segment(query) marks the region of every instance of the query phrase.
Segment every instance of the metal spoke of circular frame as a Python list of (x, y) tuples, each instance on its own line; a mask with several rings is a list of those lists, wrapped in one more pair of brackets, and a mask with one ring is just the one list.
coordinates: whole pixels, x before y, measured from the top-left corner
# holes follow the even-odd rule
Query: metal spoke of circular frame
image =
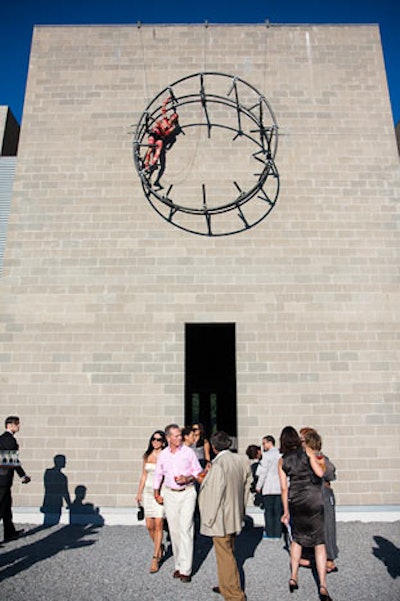
[[(134, 162), (145, 194), (152, 207), (169, 223), (188, 232), (208, 236), (223, 236), (247, 230), (259, 223), (267, 216), (275, 205), (279, 192), (279, 176), (275, 161), (278, 144), (278, 125), (268, 101), (253, 86), (237, 76), (214, 72), (203, 72), (183, 77), (161, 90), (148, 105), (139, 120), (134, 134), (133, 147)], [(245, 142), (247, 151), (258, 166), (258, 172), (253, 174), (255, 181), (245, 189), (233, 178), (231, 187), (235, 194), (224, 189), (225, 198), (209, 203), (207, 185), (203, 182), (196, 201), (191, 194), (191, 205), (175, 196), (174, 183), (170, 183), (166, 192), (152, 181), (152, 174), (145, 167), (145, 157), (150, 145), (148, 139), (154, 125), (163, 115), (166, 96), (168, 100), (168, 109), (181, 115), (182, 111), (200, 108), (196, 119), (179, 122), (179, 132), (185, 135), (192, 129), (205, 131), (208, 139), (213, 139), (213, 132), (223, 132), (230, 137), (233, 146), (237, 140)], [(230, 115), (225, 122), (220, 114)]]

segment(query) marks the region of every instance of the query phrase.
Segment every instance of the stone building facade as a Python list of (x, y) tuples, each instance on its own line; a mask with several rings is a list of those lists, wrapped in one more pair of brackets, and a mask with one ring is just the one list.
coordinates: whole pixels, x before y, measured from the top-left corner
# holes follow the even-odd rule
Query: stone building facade
[(18, 147), (19, 127), (13, 114), (7, 106), (0, 106), (0, 276), (1, 276), (3, 264), (3, 257), (6, 239), (7, 227), (12, 193), (12, 189), (16, 165), (16, 156)]
[[(398, 260), (399, 238), (395, 220), (398, 209), (400, 171), (378, 26), (136, 25), (129, 26), (35, 27), (0, 292), (1, 415), (19, 414), (23, 423), (19, 437), (23, 462), (34, 481), (22, 491), (15, 485), (15, 505), (39, 507), (43, 497), (43, 474), (58, 453), (65, 455), (71, 495), (76, 485), (86, 485), (89, 499), (102, 508), (132, 506), (149, 434), (170, 422), (184, 423), (199, 418), (234, 435), (239, 454), (267, 433), (278, 437), (283, 425), (314, 425), (323, 437), (324, 449), (337, 466), (336, 500), (343, 505), (398, 504), (400, 491), (399, 330)], [(132, 158), (133, 129), (150, 100), (172, 82), (196, 72), (230, 73), (247, 81), (269, 99), (279, 127), (279, 145), (276, 160), (281, 188), (276, 206), (264, 221), (247, 231), (225, 237), (201, 236), (182, 231), (161, 218), (146, 201)], [(186, 181), (189, 197), (191, 182), (201, 180), (199, 172), (212, 174), (216, 186), (228, 171), (233, 182), (247, 160), (234, 151), (232, 138), (225, 139), (216, 154), (204, 138), (191, 145), (189, 136), (181, 135), (168, 157), (164, 181)], [(175, 148), (181, 159), (173, 163)]]

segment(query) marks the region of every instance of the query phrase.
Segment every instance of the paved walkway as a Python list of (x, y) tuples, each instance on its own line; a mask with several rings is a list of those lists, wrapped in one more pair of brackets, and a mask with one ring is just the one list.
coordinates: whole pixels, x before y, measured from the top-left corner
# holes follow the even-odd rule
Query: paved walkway
[[(209, 539), (198, 535), (195, 544), (194, 573), (191, 584), (184, 584), (171, 578), (174, 567), (172, 556), (167, 556), (159, 572), (153, 575), (149, 574), (152, 549), (146, 529), (142, 525), (122, 526), (67, 525), (60, 524), (46, 529), (38, 525), (26, 525), (24, 537), (0, 546), (0, 600), (8, 601), (223, 601), (210, 589), (217, 584), (214, 552)], [(400, 522), (338, 522), (339, 572), (328, 576), (329, 590), (334, 601), (400, 601)], [(317, 589), (311, 570), (302, 568), (299, 577), (300, 589), (291, 596), (288, 589), (289, 559), (282, 541), (266, 541), (262, 539), (262, 528), (250, 521), (238, 539), (237, 548), (238, 561), (245, 584), (248, 601), (318, 601)]]

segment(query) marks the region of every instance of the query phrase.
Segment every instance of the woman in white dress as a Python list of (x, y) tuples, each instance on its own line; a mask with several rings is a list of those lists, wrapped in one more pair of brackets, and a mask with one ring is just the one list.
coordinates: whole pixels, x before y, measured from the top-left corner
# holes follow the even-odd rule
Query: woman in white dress
[(164, 431), (158, 430), (151, 435), (147, 449), (143, 456), (143, 468), (141, 477), (139, 483), (138, 492), (136, 498), (138, 505), (143, 505), (146, 525), (150, 536), (154, 544), (154, 550), (150, 569), (150, 573), (156, 573), (159, 569), (160, 562), (162, 558), (163, 552), (162, 540), (163, 536), (164, 511), (163, 506), (156, 502), (154, 498), (153, 479), (156, 465), (159, 454), (167, 444)]

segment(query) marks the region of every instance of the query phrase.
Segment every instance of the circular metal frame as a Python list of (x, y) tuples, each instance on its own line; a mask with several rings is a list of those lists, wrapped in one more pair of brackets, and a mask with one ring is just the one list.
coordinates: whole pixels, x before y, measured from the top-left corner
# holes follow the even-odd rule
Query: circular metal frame
[[(211, 236), (223, 236), (245, 231), (261, 222), (270, 212), (275, 205), (279, 192), (279, 176), (275, 161), (278, 144), (278, 126), (273, 112), (266, 98), (253, 86), (237, 76), (214, 72), (194, 73), (178, 80), (161, 90), (148, 105), (139, 120), (134, 134), (133, 147), (134, 162), (145, 194), (150, 204), (166, 221), (183, 230), (200, 235)], [(201, 119), (191, 122), (179, 122), (179, 132), (184, 134), (192, 128), (205, 128), (209, 139), (214, 131), (223, 131), (233, 135), (231, 143), (244, 139), (248, 145), (255, 146), (251, 156), (258, 168), (254, 183), (244, 190), (237, 181), (231, 180), (236, 194), (231, 198), (209, 204), (206, 185), (202, 184), (197, 203), (190, 206), (174, 199), (174, 183), (170, 184), (164, 193), (162, 186), (151, 181), (154, 170), (145, 169), (145, 156), (150, 146), (148, 138), (155, 123), (166, 111), (180, 112), (182, 108), (196, 105), (201, 107)], [(252, 199), (260, 205), (257, 210), (251, 209), (249, 203)], [(228, 122), (214, 115), (229, 114)], [(168, 96), (168, 109), (164, 107)], [(226, 214), (233, 212), (228, 220)], [(159, 162), (156, 169), (161, 170)]]

